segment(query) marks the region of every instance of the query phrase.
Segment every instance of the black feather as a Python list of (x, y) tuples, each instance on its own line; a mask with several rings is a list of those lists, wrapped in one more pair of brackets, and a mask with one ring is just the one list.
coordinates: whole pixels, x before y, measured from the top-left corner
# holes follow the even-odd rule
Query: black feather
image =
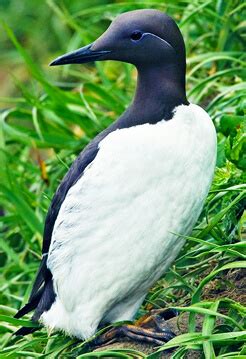
[(42, 287), (30, 301), (16, 313), (14, 317), (18, 319), (22, 317), (26, 314), (30, 312), (36, 308), (41, 298), (44, 291), (44, 286), (43, 289)]
[[(20, 310), (16, 313), (15, 318), (19, 318), (31, 311), (35, 309), (34, 315), (32, 316), (32, 320), (35, 324), (38, 321), (42, 313), (49, 310), (51, 306), (55, 299), (55, 293), (53, 287), (53, 282), (51, 278), (44, 286), (40, 288), (37, 294)], [(42, 327), (43, 326), (39, 326), (37, 327), (23, 327), (14, 333), (15, 335), (19, 335), (23, 336), (34, 332)]]
[(35, 296), (38, 291), (43, 284), (44, 283), (49, 281), (52, 277), (51, 273), (47, 267), (47, 255), (44, 255), (42, 259), (36, 276), (33, 286), (30, 296), (29, 301), (31, 301)]
[(43, 312), (48, 311), (55, 300), (56, 296), (55, 291), (54, 293), (53, 283), (52, 279), (45, 284), (43, 292), (41, 297), (37, 305), (33, 316), (32, 319), (34, 322), (38, 321)]
[(32, 333), (40, 329), (42, 327), (40, 326), (38, 327), (23, 327), (18, 330), (13, 334), (16, 336), (24, 336)]

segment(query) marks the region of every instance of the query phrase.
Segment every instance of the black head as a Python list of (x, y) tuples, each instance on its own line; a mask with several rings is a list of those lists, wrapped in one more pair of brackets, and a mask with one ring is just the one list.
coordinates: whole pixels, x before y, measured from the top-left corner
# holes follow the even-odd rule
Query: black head
[(94, 61), (113, 60), (126, 62), (135, 65), (138, 70), (138, 82), (133, 104), (130, 108), (135, 117), (138, 112), (138, 117), (145, 118), (145, 122), (158, 121), (163, 118), (170, 118), (174, 108), (181, 104), (188, 104), (185, 91), (185, 76), (186, 64), (185, 47), (182, 35), (174, 20), (160, 11), (154, 10), (138, 10), (124, 13), (114, 20), (106, 31), (94, 42), (80, 49), (60, 57), (53, 61), (51, 65), (59, 65), (77, 63), (84, 63)]
[(58, 58), (51, 63), (52, 66), (74, 63), (82, 63), (100, 60), (114, 60), (121, 61), (133, 64), (137, 67), (170, 65), (177, 64), (181, 72), (185, 74), (185, 48), (183, 38), (178, 27), (173, 19), (160, 11), (156, 10), (137, 10), (124, 13), (119, 16), (114, 20), (106, 31), (93, 43), (85, 47), (78, 50), (62, 56)]

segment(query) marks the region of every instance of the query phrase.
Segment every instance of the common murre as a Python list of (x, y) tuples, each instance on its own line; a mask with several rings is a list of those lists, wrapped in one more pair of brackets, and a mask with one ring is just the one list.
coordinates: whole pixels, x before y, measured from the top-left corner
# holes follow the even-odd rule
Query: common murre
[(177, 255), (183, 244), (183, 239), (172, 233), (189, 234), (199, 216), (213, 176), (216, 152), (216, 137), (213, 125), (208, 115), (200, 107), (188, 103), (185, 92), (185, 50), (182, 37), (174, 21), (162, 12), (151, 10), (139, 10), (123, 14), (116, 19), (102, 36), (92, 44), (72, 53), (60, 57), (51, 64), (60, 65), (68, 63), (81, 63), (98, 60), (118, 60), (134, 64), (138, 70), (138, 84), (133, 102), (124, 114), (113, 124), (95, 138), (79, 156), (63, 180), (54, 197), (46, 219), (42, 263), (29, 302), (17, 315), (17, 318), (35, 308), (34, 320), (40, 319), (47, 326), (63, 330), (80, 338), (86, 338), (94, 334), (100, 323), (132, 319), (150, 287), (168, 267)]

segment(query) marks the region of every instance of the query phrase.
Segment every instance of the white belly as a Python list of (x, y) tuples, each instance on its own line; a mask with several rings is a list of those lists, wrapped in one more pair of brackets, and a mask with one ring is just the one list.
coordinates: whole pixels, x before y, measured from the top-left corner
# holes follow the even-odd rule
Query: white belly
[(52, 272), (57, 298), (50, 310), (42, 315), (43, 322), (49, 326), (63, 329), (70, 334), (83, 338), (90, 336), (95, 332), (100, 322), (132, 319), (150, 287), (170, 265), (177, 255), (183, 244), (183, 239), (174, 233), (185, 235), (191, 231), (200, 213), (212, 179), (215, 163), (216, 137), (213, 125), (207, 114), (196, 105), (179, 106), (173, 119), (167, 122), (163, 121), (155, 125), (148, 124), (115, 131), (109, 135), (101, 142), (99, 151), (95, 159), (78, 182), (70, 189), (62, 205), (54, 228), (48, 260), (48, 266)]

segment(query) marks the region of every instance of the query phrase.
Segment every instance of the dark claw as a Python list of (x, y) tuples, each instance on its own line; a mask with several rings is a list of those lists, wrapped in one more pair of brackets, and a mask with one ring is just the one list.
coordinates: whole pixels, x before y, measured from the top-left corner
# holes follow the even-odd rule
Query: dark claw
[[(139, 327), (132, 325), (125, 325), (111, 329), (107, 332), (95, 338), (90, 344), (96, 346), (96, 347), (107, 344), (110, 344), (114, 342), (119, 338), (123, 337), (127, 337), (131, 339), (139, 342), (143, 342), (160, 346), (167, 342), (175, 337), (175, 335), (169, 328), (165, 327), (166, 328), (160, 327), (159, 329), (156, 324), (157, 330), (152, 330), (145, 328)], [(163, 321), (163, 318), (160, 319)]]
[(166, 321), (178, 315), (178, 311), (171, 309), (163, 309), (159, 310), (152, 310), (149, 316), (145, 316), (141, 318), (135, 324), (128, 324), (113, 328), (109, 330), (104, 334), (100, 335), (90, 342), (91, 345), (98, 347), (106, 344), (110, 344), (114, 342), (118, 339), (122, 337), (127, 337), (133, 340), (147, 343), (160, 346), (167, 342), (175, 337), (175, 333), (172, 332), (168, 327)]

